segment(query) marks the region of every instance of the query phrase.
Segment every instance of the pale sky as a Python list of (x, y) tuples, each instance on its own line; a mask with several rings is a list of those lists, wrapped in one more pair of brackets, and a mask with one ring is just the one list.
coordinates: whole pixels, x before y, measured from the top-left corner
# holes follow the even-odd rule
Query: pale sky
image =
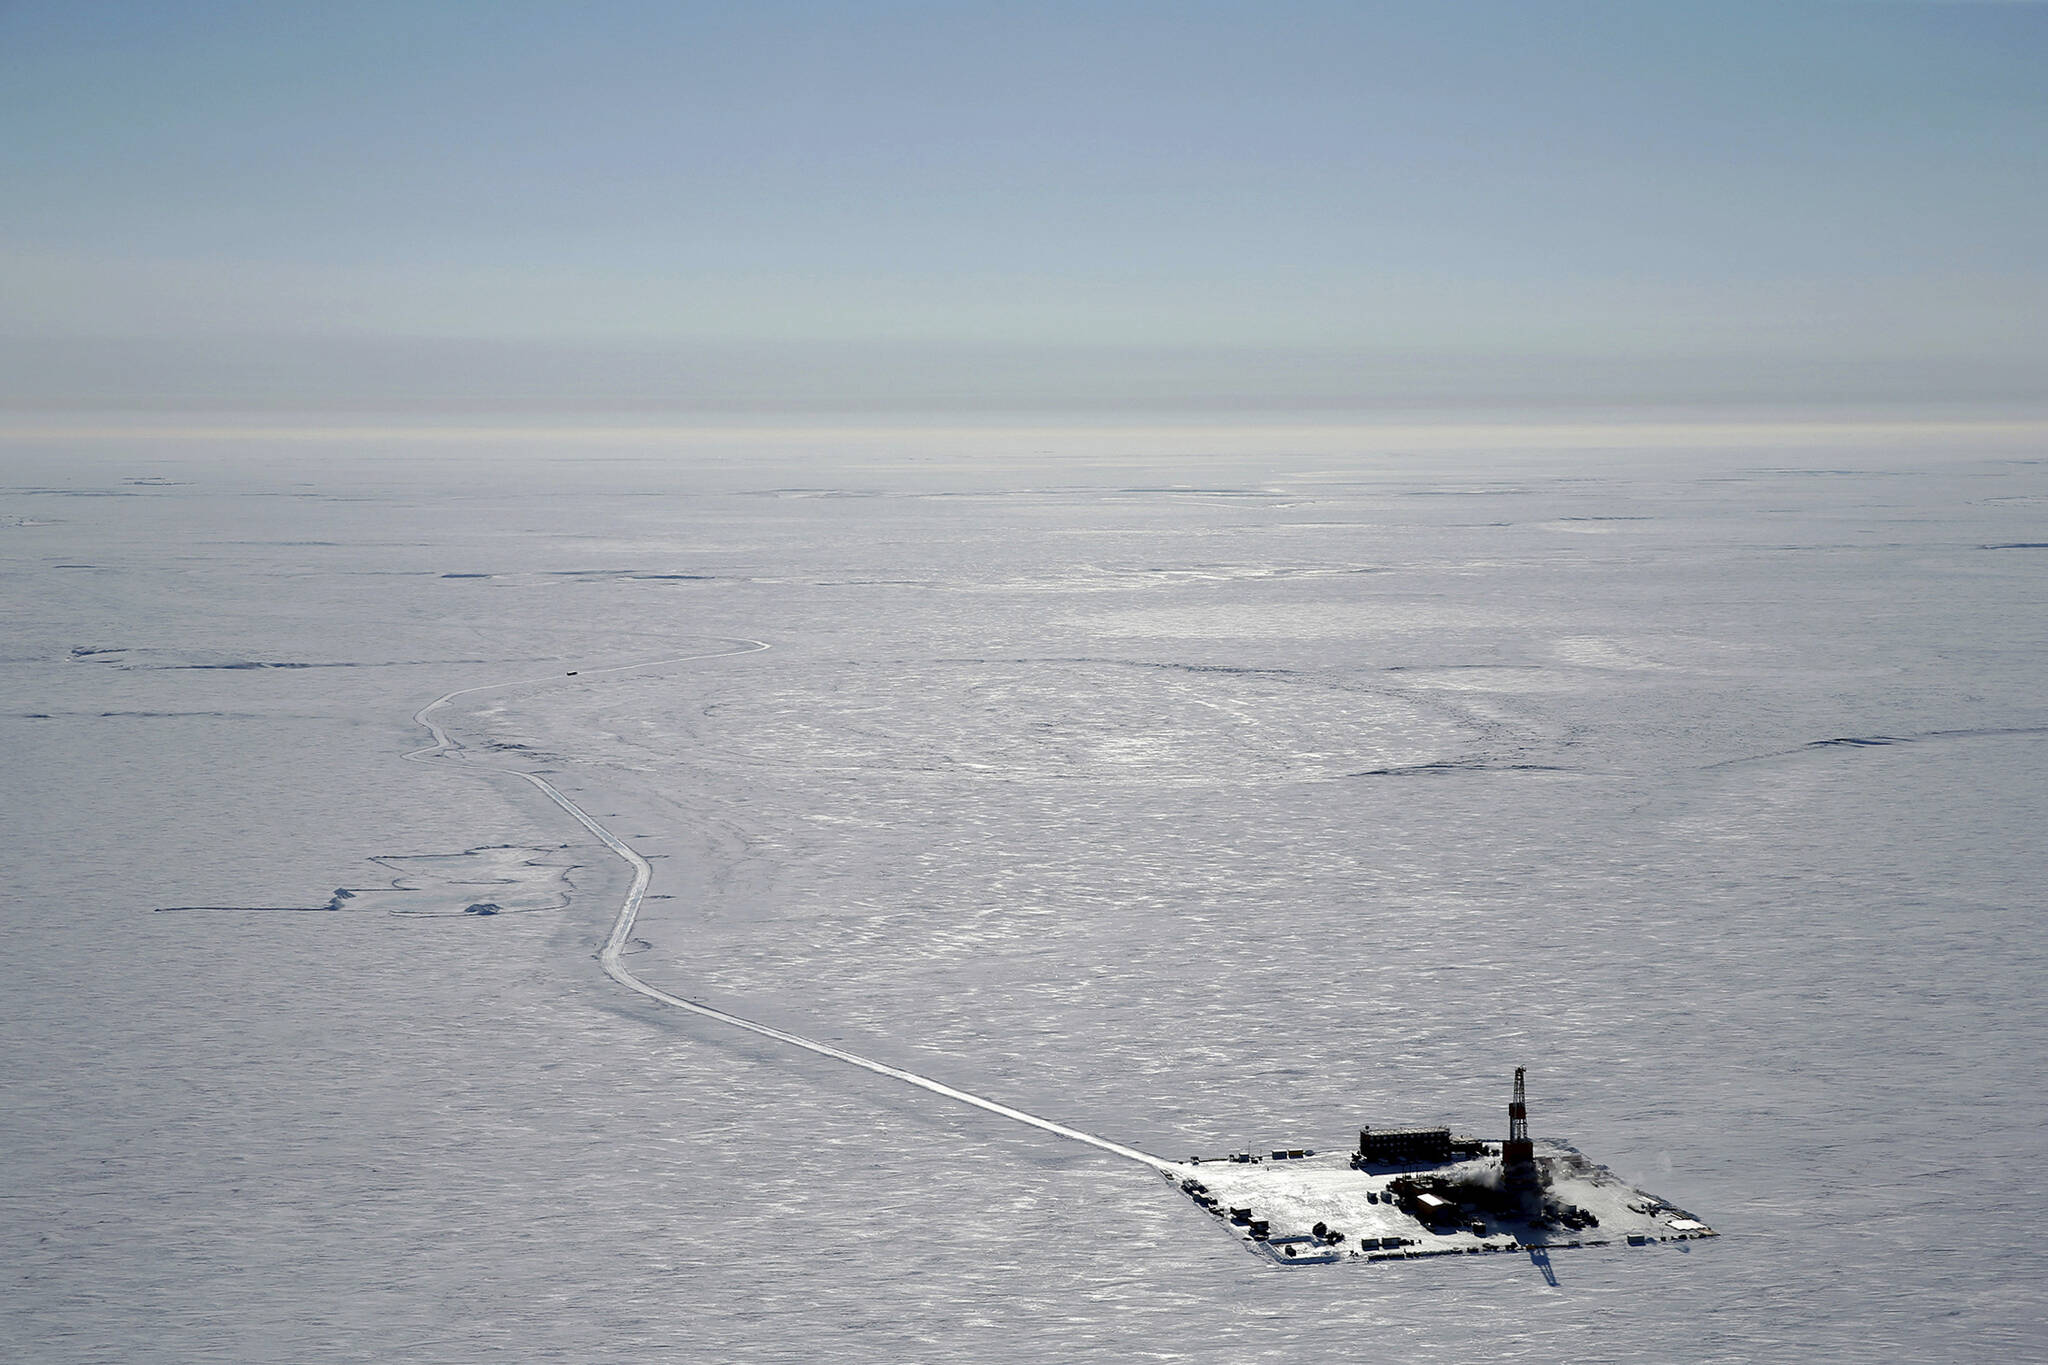
[(12, 3), (0, 10), (0, 397), (14, 407), (150, 406), (778, 408), (1318, 408), (1543, 402), (2048, 404), (2048, 5), (2025, 3), (1155, 3), (374, 3)]

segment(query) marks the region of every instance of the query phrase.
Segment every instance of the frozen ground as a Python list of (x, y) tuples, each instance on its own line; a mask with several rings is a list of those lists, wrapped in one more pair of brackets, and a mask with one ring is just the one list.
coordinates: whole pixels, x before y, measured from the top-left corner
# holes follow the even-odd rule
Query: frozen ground
[[(820, 448), (169, 441), (137, 438), (4, 446), (6, 841), (1, 1347), (35, 1360), (238, 1359), (1309, 1359), (2034, 1359), (2042, 1353), (2040, 1016), (2047, 467), (2029, 445), (1124, 457), (1040, 459), (941, 446)], [(649, 984), (1169, 1157), (1284, 1141), (1342, 1151), (1361, 1122), (1432, 1118), (1495, 1137), (1505, 1071), (1528, 1064), (1535, 1126), (1706, 1218), (1719, 1240), (1559, 1256), (1552, 1288), (1525, 1259), (1495, 1256), (1275, 1274), (1132, 1163), (631, 995), (596, 960), (633, 873), (532, 786), (479, 768), (536, 773), (638, 850), (653, 873), (624, 963)], [(457, 688), (564, 676), (456, 699), (436, 714), (467, 758), (412, 764), (420, 706)], [(608, 676), (606, 666), (717, 651), (744, 636), (773, 649)], [(401, 888), (446, 914), (354, 897), (319, 915), (336, 888)], [(523, 913), (464, 914), (515, 868)]]

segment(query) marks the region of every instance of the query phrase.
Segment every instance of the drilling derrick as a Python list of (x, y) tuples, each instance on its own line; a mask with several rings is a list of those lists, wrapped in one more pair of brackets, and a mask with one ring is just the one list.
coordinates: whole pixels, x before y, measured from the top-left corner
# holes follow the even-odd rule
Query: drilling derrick
[(1528, 1131), (1525, 1095), (1525, 1069), (1518, 1067), (1515, 1072), (1513, 1097), (1509, 1107), (1510, 1133), (1502, 1148), (1504, 1182), (1510, 1189), (1533, 1190), (1540, 1182), (1533, 1154), (1533, 1147)]

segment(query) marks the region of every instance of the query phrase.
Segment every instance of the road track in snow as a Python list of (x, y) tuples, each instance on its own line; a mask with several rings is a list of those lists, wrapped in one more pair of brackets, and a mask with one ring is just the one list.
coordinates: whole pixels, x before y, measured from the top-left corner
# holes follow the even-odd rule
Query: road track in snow
[[(957, 1088), (935, 1079), (666, 992), (636, 977), (620, 960), (652, 878), (651, 863), (542, 776), (513, 769), (480, 768), (471, 770), (485, 776), (518, 778), (538, 789), (633, 869), (633, 880), (598, 958), (604, 972), (611, 980), (655, 1002), (924, 1089), (931, 1093), (1165, 1172), (1175, 1164), (1159, 1157)], [(563, 674), (481, 685), (445, 693), (416, 712), (413, 720), (431, 733), (434, 743), (403, 755), (408, 760), (425, 761), (448, 756), (464, 748), (431, 717), (433, 712), (460, 697), (496, 690), (563, 682)], [(759, 640), (732, 640), (739, 648), (577, 672), (581, 679), (764, 651), (771, 647)]]

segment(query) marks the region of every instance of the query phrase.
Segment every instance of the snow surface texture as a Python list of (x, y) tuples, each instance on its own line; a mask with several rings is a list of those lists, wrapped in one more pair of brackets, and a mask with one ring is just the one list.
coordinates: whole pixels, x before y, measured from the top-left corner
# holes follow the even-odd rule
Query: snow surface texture
[[(664, 451), (209, 447), (136, 441), (5, 454), (8, 890), (1, 1353), (42, 1360), (187, 1359), (1359, 1359), (2038, 1359), (2044, 1114), (2028, 1063), (2041, 1052), (2044, 591), (2048, 469), (2029, 453), (1802, 449), (1797, 468), (1768, 452), (1060, 462), (675, 455)], [(1176, 1155), (1285, 1143), (1345, 1151), (1360, 1123), (1431, 1119), (1496, 1137), (1505, 1075), (1529, 1065), (1533, 1125), (1704, 1217), (1720, 1239), (1558, 1256), (1552, 1288), (1523, 1257), (1473, 1256), (1279, 1276), (1130, 1162), (627, 993), (597, 963), (634, 874), (525, 780), (476, 781), (476, 764), (539, 775), (646, 859), (651, 881), (622, 961), (650, 985), (1151, 1152)], [(365, 881), (365, 858), (537, 849), (573, 872), (570, 906), (521, 914), (153, 914), (164, 905), (309, 906)], [(468, 757), (406, 764), (424, 700), (513, 677), (553, 681), (462, 698), (439, 714)], [(739, 637), (774, 649), (586, 680), (585, 670), (722, 650)]]
[[(1089, 1145), (1164, 1172), (1170, 1165), (1162, 1159), (952, 1087), (940, 1081), (753, 1020), (687, 1000), (646, 984), (623, 964), (622, 955), (627, 946), (645, 946), (631, 936), (652, 878), (652, 864), (545, 778), (530, 772), (505, 774), (534, 786), (630, 867), (633, 878), (598, 958), (607, 977), (654, 1002), (881, 1075), (1054, 1135)], [(405, 756), (412, 758), (457, 756), (462, 748), (429, 716), (455, 698), (505, 687), (531, 686), (531, 682), (488, 685), (444, 694), (415, 715), (415, 721), (431, 730), (435, 743)], [(760, 641), (734, 641), (734, 649), (633, 665), (569, 673), (563, 676), (600, 676), (654, 668), (770, 648)]]

